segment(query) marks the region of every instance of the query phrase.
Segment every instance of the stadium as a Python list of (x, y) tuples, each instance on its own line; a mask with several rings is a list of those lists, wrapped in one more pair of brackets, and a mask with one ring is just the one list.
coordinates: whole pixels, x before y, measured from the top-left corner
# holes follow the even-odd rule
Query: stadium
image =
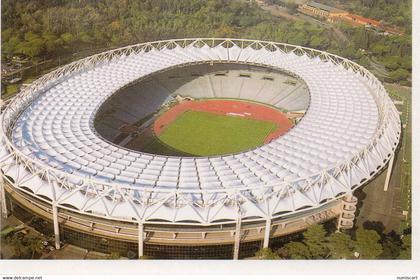
[(251, 256), (260, 248), (276, 246), (315, 223), (335, 221), (338, 229), (353, 228), (357, 199), (351, 194), (389, 166), (385, 184), (388, 185), (393, 160), (400, 138), (401, 127), (398, 113), (382, 84), (366, 69), (347, 59), (321, 51), (287, 44), (254, 40), (205, 38), (201, 39), (179, 39), (144, 43), (113, 50), (88, 57), (52, 71), (25, 88), (1, 110), (0, 154), (2, 211), (18, 216), (32, 215), (41, 220), (40, 230), (54, 235), (57, 249), (65, 242), (103, 252), (135, 253), (136, 257), (173, 258), (242, 258)]

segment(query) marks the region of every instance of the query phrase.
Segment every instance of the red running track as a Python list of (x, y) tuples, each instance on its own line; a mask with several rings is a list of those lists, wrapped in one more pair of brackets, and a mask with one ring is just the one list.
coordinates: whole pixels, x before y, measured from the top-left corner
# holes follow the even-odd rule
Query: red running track
[(292, 122), (281, 112), (271, 107), (255, 103), (232, 100), (203, 100), (199, 101), (183, 101), (177, 105), (171, 108), (156, 120), (153, 127), (156, 135), (160, 135), (167, 126), (183, 113), (190, 110), (195, 111), (208, 112), (223, 115), (240, 115), (241, 117), (272, 122), (277, 124), (277, 130), (269, 134), (266, 138), (264, 142), (266, 144), (284, 134), (293, 126)]

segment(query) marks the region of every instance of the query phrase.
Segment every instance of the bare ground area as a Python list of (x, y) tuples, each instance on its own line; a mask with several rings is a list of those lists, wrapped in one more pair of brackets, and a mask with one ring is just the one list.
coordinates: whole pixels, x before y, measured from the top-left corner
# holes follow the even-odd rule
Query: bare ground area
[(391, 178), (388, 191), (384, 191), (384, 185), (387, 169), (373, 181), (368, 184), (361, 189), (356, 191), (355, 194), (359, 199), (358, 208), (358, 214), (356, 220), (356, 226), (368, 228), (373, 226), (378, 227), (385, 233), (392, 231), (398, 232), (400, 228), (400, 224), (404, 217), (402, 213), (400, 193), (401, 195), (401, 188), (399, 185), (399, 163), (398, 160), (395, 164)]
[[(92, 251), (87, 250), (70, 244), (66, 244), (59, 250), (53, 250), (51, 251), (45, 250), (42, 255), (35, 257), (41, 259), (59, 259), (63, 260), (78, 259), (78, 260), (85, 259), (105, 259), (109, 258), (109, 255), (103, 253)], [(1, 259), (16, 259), (15, 252), (12, 244), (8, 244), (3, 238), (0, 242), (0, 251)], [(12, 215), (5, 219), (1, 214), (0, 222), (1, 230), (7, 226), (11, 226), (16, 227), (24, 223)], [(25, 231), (34, 233), (38, 235), (42, 236), (42, 234), (38, 232), (33, 228), (25, 224)], [(117, 256), (114, 258), (125, 259), (127, 258)]]
[(402, 128), (402, 138), (399, 147), (398, 153), (395, 158), (392, 175), (390, 181), (388, 192), (383, 191), (387, 169), (374, 180), (355, 193), (359, 200), (356, 222), (357, 227), (365, 226), (382, 230), (385, 233), (392, 231), (399, 232), (410, 225), (411, 199), (411, 114), (410, 110), (411, 106), (411, 88), (401, 86), (394, 84), (387, 84), (385, 85), (392, 98), (405, 101), (403, 105), (397, 105), (397, 109), (401, 112)]
[(299, 17), (296, 16), (291, 14), (287, 8), (282, 7), (278, 5), (270, 5), (266, 4), (264, 5), (260, 5), (260, 6), (263, 10), (267, 11), (274, 16), (279, 17), (281, 17), (287, 20), (300, 20)]

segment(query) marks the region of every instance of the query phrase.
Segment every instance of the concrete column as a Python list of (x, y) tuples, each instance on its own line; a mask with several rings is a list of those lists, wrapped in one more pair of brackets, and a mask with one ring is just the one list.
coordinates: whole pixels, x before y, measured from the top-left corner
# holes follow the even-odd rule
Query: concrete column
[(340, 231), (343, 229), (349, 229), (353, 227), (354, 226), (355, 212), (356, 212), (357, 198), (351, 194), (347, 194), (342, 200), (342, 202), (340, 206), (341, 208), (341, 212), (338, 219), (337, 230)]
[(386, 177), (384, 187), (384, 188), (385, 193), (388, 189), (391, 176), (393, 166), (394, 158), (394, 154), (393, 154), (390, 159), (388, 165), (388, 167)]
[(143, 257), (144, 253), (144, 227), (143, 223), (138, 222), (138, 256), (139, 258)]
[(53, 214), (53, 219), (54, 229), (55, 243), (55, 247), (57, 250), (60, 249), (60, 237), (59, 228), (58, 215), (58, 211), (57, 207), (55, 203), (54, 202), (52, 206)]
[(12, 215), (14, 211), (14, 206), (15, 206), (12, 199), (10, 199), (9, 202), (10, 215)]
[(263, 246), (263, 248), (268, 248), (269, 244), (270, 233), (271, 229), (271, 219), (268, 217), (266, 221), (265, 232)]
[(2, 216), (5, 218), (9, 217), (8, 216), (8, 212), (6, 202), (6, 198), (4, 186), (4, 179), (2, 173), (0, 173), (0, 192), (1, 208)]
[(233, 258), (234, 260), (238, 260), (239, 256), (239, 252), (241, 233), (241, 215), (242, 214), (238, 213), (238, 219), (236, 225), (234, 241), (234, 254)]
[(351, 201), (352, 201), (353, 197), (354, 197), (352, 193), (348, 193), (344, 196), (343, 200), (344, 202)]

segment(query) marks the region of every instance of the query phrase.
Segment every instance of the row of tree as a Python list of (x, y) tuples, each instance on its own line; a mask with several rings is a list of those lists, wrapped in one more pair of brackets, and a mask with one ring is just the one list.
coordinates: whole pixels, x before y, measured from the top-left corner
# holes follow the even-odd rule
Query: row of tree
[[(362, 27), (357, 28), (342, 23), (339, 27), (349, 40), (344, 40), (337, 35), (333, 28), (323, 27), (302, 20), (288, 21), (273, 17), (253, 2), (220, 0), (188, 0), (182, 1), (160, 0), (144, 0), (140, 1), (128, 0), (115, 1), (109, 0), (85, 0), (75, 1), (53, 0), (4, 0), (2, 4), (2, 53), (3, 61), (7, 61), (12, 57), (18, 55), (26, 56), (33, 62), (43, 59), (65, 56), (85, 49), (112, 48), (142, 42), (162, 39), (192, 37), (232, 37), (271, 40), (305, 46), (328, 51), (353, 59), (365, 66), (369, 66), (368, 56), (375, 56), (380, 63), (384, 63), (391, 73), (390, 77), (393, 82), (410, 78), (411, 66), (411, 36), (383, 36)], [(289, 1), (280, 1), (287, 4)]]
[(261, 9), (253, 2), (218, 0), (207, 1), (203, 0), (173, 1), (166, 0), (152, 1), (148, 0), (140, 1), (41, 1), (7, 0), (2, 6), (3, 21), (2, 32), (3, 55), (10, 56), (17, 54), (22, 54), (34, 58), (46, 56), (54, 56), (88, 47), (106, 46), (115, 47), (140, 42), (162, 39), (188, 37), (240, 37), (273, 40), (324, 49), (330, 45), (330, 31), (301, 21), (294, 23), (280, 21)]
[(353, 235), (341, 232), (334, 232), (329, 235), (323, 225), (313, 225), (304, 232), (302, 241), (293, 241), (286, 244), (275, 252), (268, 248), (260, 250), (255, 254), (258, 259), (411, 259), (411, 235), (400, 236), (395, 234), (381, 235), (376, 230), (360, 228), (355, 231)]
[(376, 60), (385, 67), (389, 74), (389, 78), (387, 80), (390, 82), (399, 82), (407, 79), (411, 77), (412, 63), (412, 48), (411, 35), (397, 36), (383, 36), (372, 30), (367, 29), (363, 27), (353, 27), (350, 25), (342, 22), (339, 26), (342, 31), (351, 39), (348, 45), (348, 48), (340, 52), (339, 50), (330, 50), (333, 52), (337, 52), (344, 56), (357, 61), (368, 68), (370, 65), (368, 57), (372, 58)]

